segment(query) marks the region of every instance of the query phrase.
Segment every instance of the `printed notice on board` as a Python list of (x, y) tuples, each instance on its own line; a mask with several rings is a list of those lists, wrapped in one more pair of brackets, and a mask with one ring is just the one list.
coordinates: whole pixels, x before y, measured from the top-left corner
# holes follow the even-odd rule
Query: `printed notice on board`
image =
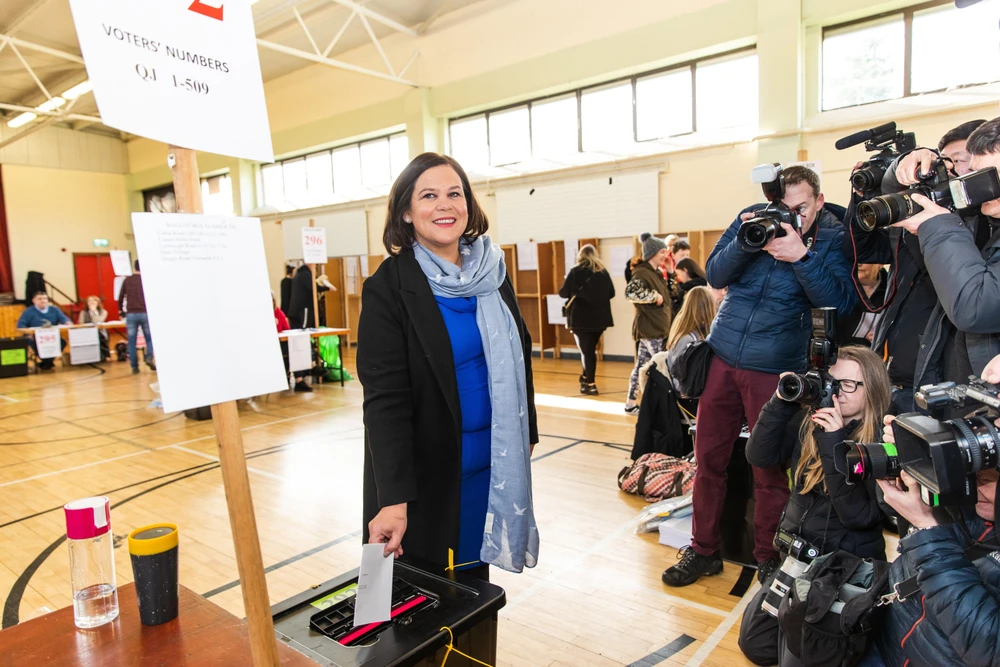
[(275, 324), (261, 228), (258, 219), (220, 216), (154, 213), (134, 213), (132, 217), (136, 245), (142, 265), (143, 285), (151, 334), (155, 348), (159, 382), (165, 413), (288, 390)]
[(326, 229), (321, 227), (302, 227), (301, 231), (302, 235), (302, 243), (303, 261), (307, 264), (325, 264), (327, 260), (326, 235)]
[(252, 13), (249, 2), (209, 0), (69, 0), (79, 42), (103, 124), (117, 129), (177, 146), (264, 162), (274, 161)]

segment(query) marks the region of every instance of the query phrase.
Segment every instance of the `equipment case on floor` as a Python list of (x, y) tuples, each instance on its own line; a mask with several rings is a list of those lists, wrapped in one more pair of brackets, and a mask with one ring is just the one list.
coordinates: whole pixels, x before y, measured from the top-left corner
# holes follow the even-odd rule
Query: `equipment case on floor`
[[(442, 627), (449, 627), (455, 636), (455, 648), (490, 665), (496, 665), (497, 612), (506, 604), (503, 588), (460, 573), (450, 573), (449, 578), (429, 573), (426, 567), (405, 557), (394, 564), (393, 621), (353, 629), (353, 609), (358, 570), (347, 573), (272, 607), (275, 631), (280, 641), (322, 665), (330, 667), (374, 667), (440, 665), (449, 639)], [(474, 663), (453, 652), (448, 658), (447, 667), (464, 667)]]
[(29, 341), (24, 338), (0, 338), (0, 378), (27, 376), (28, 372), (28, 357)]

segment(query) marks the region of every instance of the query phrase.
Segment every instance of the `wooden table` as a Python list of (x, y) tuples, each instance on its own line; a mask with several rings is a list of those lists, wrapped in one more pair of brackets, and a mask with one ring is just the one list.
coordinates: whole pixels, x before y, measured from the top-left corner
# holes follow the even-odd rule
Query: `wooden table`
[[(244, 621), (182, 586), (178, 619), (162, 625), (147, 628), (140, 623), (134, 583), (119, 588), (120, 617), (113, 622), (95, 629), (80, 630), (75, 627), (72, 606), (0, 631), (0, 667), (38, 667), (44, 665), (91, 667), (191, 667), (210, 666), (214, 667), (247, 666), (252, 664), (247, 627)], [(316, 667), (316, 663), (279, 642), (280, 664), (284, 667)]]
[(349, 339), (350, 329), (346, 328), (322, 328), (318, 329), (299, 330), (295, 329), (288, 330), (278, 333), (279, 340), (286, 342), (290, 334), (302, 333), (304, 331), (309, 334), (311, 338), (318, 338), (337, 335), (341, 343), (339, 351), (340, 367), (335, 369), (340, 370), (340, 382), (341, 386), (345, 386), (344, 377), (344, 356), (345, 346), (349, 346)]

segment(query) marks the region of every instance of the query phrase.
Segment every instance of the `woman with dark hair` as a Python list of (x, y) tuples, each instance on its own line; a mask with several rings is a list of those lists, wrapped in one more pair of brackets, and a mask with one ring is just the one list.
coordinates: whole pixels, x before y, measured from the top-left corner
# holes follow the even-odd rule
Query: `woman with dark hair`
[(583, 373), (580, 377), (581, 393), (587, 395), (599, 395), (595, 381), (597, 358), (597, 347), (605, 330), (614, 326), (610, 301), (616, 296), (612, 280), (600, 259), (596, 247), (587, 243), (578, 252), (577, 263), (569, 272), (559, 292), (560, 297), (568, 300), (568, 327), (573, 334), (581, 354)]
[(704, 269), (694, 260), (688, 257), (679, 261), (676, 266), (675, 271), (679, 285), (679, 300), (682, 305), (686, 295), (692, 288), (703, 286), (708, 286), (706, 275)]
[(489, 563), (515, 573), (536, 564), (539, 538), (533, 514), (530, 469), (530, 450), (538, 440), (531, 368), (531, 340), (518, 307), (501, 249), (485, 235), (489, 224), (473, 193), (463, 168), (451, 157), (425, 152), (405, 167), (390, 191), (383, 242), (390, 256), (364, 284), (357, 351), (358, 374), (364, 389), (365, 459), (364, 496), (365, 542), (385, 544), (384, 555), (408, 553), (445, 570), (470, 569), (475, 577), (488, 578)]

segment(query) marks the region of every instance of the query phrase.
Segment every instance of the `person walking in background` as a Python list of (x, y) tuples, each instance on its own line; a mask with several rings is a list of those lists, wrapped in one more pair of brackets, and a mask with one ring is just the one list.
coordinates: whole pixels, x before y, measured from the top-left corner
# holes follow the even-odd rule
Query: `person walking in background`
[(294, 267), (291, 265), (285, 265), (285, 277), (280, 281), (280, 309), (285, 316), (288, 317), (291, 307), (291, 303)]
[[(71, 320), (56, 306), (49, 303), (47, 292), (41, 291), (34, 294), (32, 298), (32, 305), (27, 307), (20, 316), (15, 326), (19, 329), (23, 329), (71, 324)], [(39, 368), (43, 370), (51, 369), (54, 364), (54, 359), (42, 359), (39, 364)], [(36, 351), (34, 337), (29, 335), (29, 345)], [(65, 340), (60, 338), (61, 348), (65, 348)]]
[(611, 300), (616, 295), (610, 275), (599, 258), (596, 248), (588, 243), (578, 253), (576, 265), (571, 269), (559, 291), (561, 297), (568, 300), (567, 307), (568, 311), (567, 326), (574, 336), (581, 354), (583, 373), (580, 377), (581, 394), (598, 395), (595, 381), (597, 358), (597, 347), (605, 330), (614, 326), (611, 308)]
[(664, 350), (664, 340), (669, 333), (671, 322), (671, 312), (668, 286), (659, 269), (668, 258), (669, 252), (665, 242), (645, 232), (641, 237), (643, 261), (634, 267), (631, 279), (626, 287), (625, 298), (635, 306), (635, 315), (633, 325), (633, 338), (638, 344), (635, 366), (630, 377), (629, 391), (625, 409), (627, 414), (636, 414), (639, 409), (637, 402), (640, 369), (657, 353)]
[[(108, 312), (104, 307), (101, 298), (95, 295), (86, 297), (87, 308), (79, 313), (78, 324), (101, 324), (107, 322)], [(99, 330), (99, 336), (101, 356), (102, 361), (108, 359), (110, 355), (109, 342), (109, 336), (106, 330)]]
[(148, 320), (141, 277), (139, 259), (134, 262), (134, 273), (123, 281), (119, 298), (119, 311), (125, 313), (125, 319), (128, 338), (128, 353), (133, 375), (139, 373), (137, 342), (138, 331), (141, 327), (145, 341), (144, 359), (147, 366), (152, 370), (156, 370), (154, 358), (153, 345)]

